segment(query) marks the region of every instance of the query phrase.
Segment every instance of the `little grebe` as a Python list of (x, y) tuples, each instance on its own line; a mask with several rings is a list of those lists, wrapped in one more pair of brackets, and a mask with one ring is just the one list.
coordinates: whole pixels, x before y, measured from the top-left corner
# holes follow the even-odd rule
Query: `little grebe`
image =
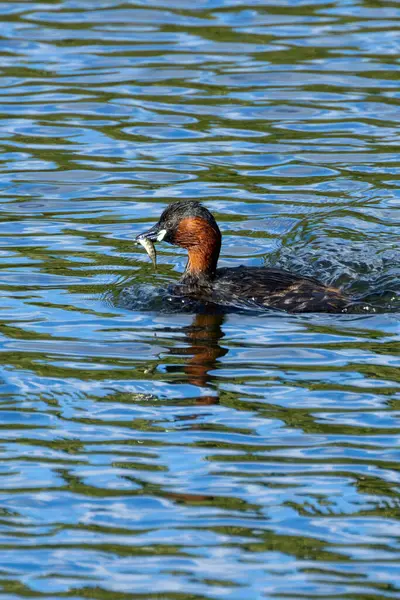
[(154, 243), (163, 241), (188, 249), (188, 260), (185, 271), (178, 285), (174, 288), (174, 292), (181, 296), (221, 305), (233, 305), (243, 303), (255, 307), (273, 308), (293, 312), (343, 312), (351, 301), (338, 289), (326, 286), (315, 279), (298, 275), (282, 270), (273, 268), (240, 266), (231, 268), (216, 268), (221, 246), (221, 233), (213, 216), (204, 206), (194, 201), (179, 201), (171, 204), (165, 209), (157, 223), (149, 230), (137, 236), (136, 241), (143, 245), (155, 264), (155, 254)]

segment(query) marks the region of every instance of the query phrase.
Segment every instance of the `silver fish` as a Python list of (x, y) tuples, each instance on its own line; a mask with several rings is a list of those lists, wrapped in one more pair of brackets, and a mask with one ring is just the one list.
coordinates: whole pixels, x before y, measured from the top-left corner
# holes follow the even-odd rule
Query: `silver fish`
[(153, 263), (154, 269), (156, 269), (156, 251), (155, 247), (153, 243), (149, 238), (143, 237), (143, 238), (139, 236), (137, 239), (137, 242), (142, 245), (148, 255)]

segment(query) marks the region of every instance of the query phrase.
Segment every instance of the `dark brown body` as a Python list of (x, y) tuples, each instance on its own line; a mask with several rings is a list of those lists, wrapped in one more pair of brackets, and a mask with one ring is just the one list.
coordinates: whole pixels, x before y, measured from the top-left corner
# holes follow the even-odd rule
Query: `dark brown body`
[(176, 293), (195, 299), (222, 305), (272, 308), (292, 312), (342, 312), (350, 302), (338, 289), (324, 286), (315, 279), (298, 276), (282, 270), (262, 267), (240, 267), (217, 269), (213, 277), (209, 279), (193, 278), (187, 273), (175, 288)]

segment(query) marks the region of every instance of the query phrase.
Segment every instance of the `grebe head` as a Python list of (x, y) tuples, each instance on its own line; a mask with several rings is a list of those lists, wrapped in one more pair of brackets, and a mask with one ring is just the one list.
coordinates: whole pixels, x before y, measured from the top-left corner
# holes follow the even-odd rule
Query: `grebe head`
[(158, 222), (149, 230), (137, 236), (136, 241), (140, 242), (151, 256), (153, 243), (163, 241), (188, 249), (188, 260), (185, 273), (195, 276), (212, 276), (215, 272), (221, 245), (221, 233), (213, 216), (206, 208), (196, 201), (179, 201), (171, 204), (164, 210)]

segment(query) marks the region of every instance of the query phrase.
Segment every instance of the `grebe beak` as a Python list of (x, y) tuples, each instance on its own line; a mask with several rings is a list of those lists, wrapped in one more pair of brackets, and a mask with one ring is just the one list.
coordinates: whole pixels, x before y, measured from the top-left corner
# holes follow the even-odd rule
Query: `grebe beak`
[(154, 267), (156, 270), (156, 250), (154, 244), (154, 242), (163, 240), (167, 232), (165, 229), (159, 230), (157, 223), (156, 225), (146, 232), (143, 233), (136, 236), (135, 241), (143, 246), (146, 251), (148, 255), (151, 259)]

